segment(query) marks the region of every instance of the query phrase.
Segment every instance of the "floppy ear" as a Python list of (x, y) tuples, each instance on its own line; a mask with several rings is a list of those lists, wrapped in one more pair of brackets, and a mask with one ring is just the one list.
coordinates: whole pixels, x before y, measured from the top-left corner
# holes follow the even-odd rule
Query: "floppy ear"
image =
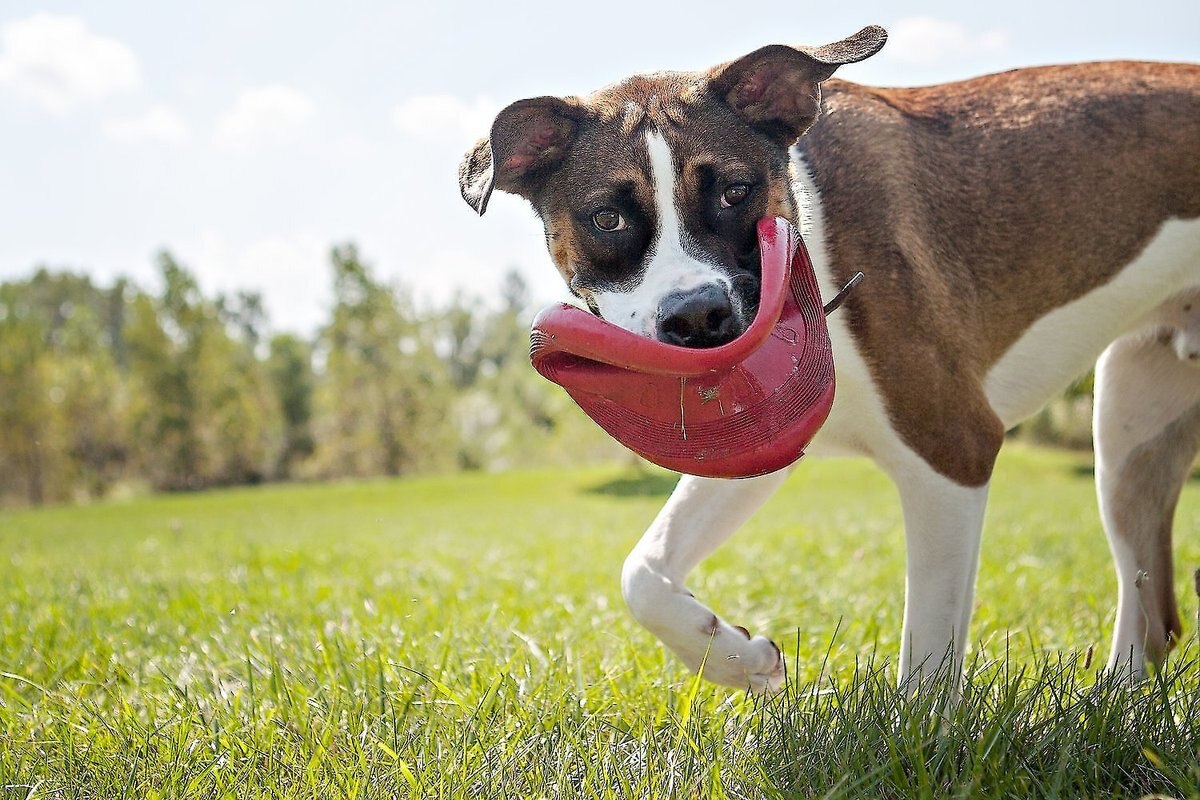
[(489, 137), (482, 140), (466, 154), (459, 168), (460, 189), (464, 199), (480, 216), (484, 213), (492, 191), (496, 188), (531, 199), (552, 168), (560, 162), (575, 137), (581, 115), (580, 107), (558, 97), (540, 97), (515, 102), (501, 111), (493, 123)]
[(820, 82), (830, 77), (840, 65), (863, 60), (877, 52), (886, 43), (887, 33), (880, 26), (868, 26), (846, 39), (818, 47), (791, 47), (783, 45), (769, 45), (726, 65), (715, 68), (710, 76), (710, 86), (736, 113), (780, 143), (791, 146), (817, 118), (820, 105)]

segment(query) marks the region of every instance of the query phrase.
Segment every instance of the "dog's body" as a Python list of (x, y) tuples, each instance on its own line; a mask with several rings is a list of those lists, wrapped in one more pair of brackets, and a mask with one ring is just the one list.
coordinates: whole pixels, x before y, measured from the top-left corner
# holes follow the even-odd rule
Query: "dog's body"
[[(802, 230), (826, 297), (861, 269), (868, 278), (830, 322), (839, 389), (833, 410), (809, 451), (869, 455), (894, 479), (901, 493), (909, 549), (900, 680), (929, 675), (950, 651), (957, 670), (970, 620), (981, 529), (992, 467), (1006, 430), (1029, 416), (1099, 359), (1096, 383), (1097, 486), (1121, 587), (1110, 667), (1140, 672), (1144, 657), (1159, 658), (1181, 629), (1173, 592), (1170, 541), (1175, 502), (1200, 445), (1200, 75), (1200, 66), (1124, 62), (1022, 70), (924, 89), (878, 89), (827, 79), (838, 65), (866, 58), (883, 46), (883, 30), (871, 27), (844, 41), (814, 49), (769, 47), (707, 73), (632, 78), (585, 100), (542, 98), (510, 105), (462, 167), (463, 196), (482, 213), (493, 186), (528, 197), (544, 220), (551, 254), (573, 291), (610, 322), (684, 346), (708, 347), (736, 337), (754, 316), (757, 292), (752, 222), (765, 214), (785, 215)], [(782, 659), (772, 642), (725, 623), (686, 591), (686, 574), (739, 527), (785, 478), (778, 474), (734, 482), (685, 477), (625, 564), (622, 589), (635, 616), (687, 662), (717, 682), (763, 690), (783, 681)]]

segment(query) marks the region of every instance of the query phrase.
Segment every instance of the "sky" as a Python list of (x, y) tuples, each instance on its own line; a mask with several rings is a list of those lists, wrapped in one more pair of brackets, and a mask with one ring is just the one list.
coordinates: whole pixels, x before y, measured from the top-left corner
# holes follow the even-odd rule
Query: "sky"
[(924, 2), (791, 3), (754, 6), (725, 2), (566, 3), (562, 2), (298, 2), (255, 0), (172, 3), (125, 0), (1, 1), (0, 22), (0, 280), (24, 277), (41, 265), (87, 273), (103, 285), (121, 274), (156, 289), (155, 253), (165, 249), (194, 272), (206, 292), (261, 291), (275, 329), (310, 334), (329, 314), (331, 279), (327, 256), (333, 244), (354, 242), (380, 278), (404, 287), (423, 305), (445, 303), (456, 294), (490, 303), (505, 272), (516, 267), (526, 278), (538, 304), (566, 296), (542, 243), (541, 224), (523, 201), (496, 193), (484, 218), (477, 218), (459, 196), (456, 173), (463, 152), (486, 133), (498, 109), (529, 96), (583, 94), (637, 72), (707, 68), (770, 43), (823, 44), (875, 22), (889, 29), (890, 41), (876, 57), (838, 71), (845, 80), (888, 86), (929, 84), (1027, 65), (1103, 59), (1200, 60), (1200, 4), (1193, 0), (1063, 3), (1010, 0), (1004, 3)]

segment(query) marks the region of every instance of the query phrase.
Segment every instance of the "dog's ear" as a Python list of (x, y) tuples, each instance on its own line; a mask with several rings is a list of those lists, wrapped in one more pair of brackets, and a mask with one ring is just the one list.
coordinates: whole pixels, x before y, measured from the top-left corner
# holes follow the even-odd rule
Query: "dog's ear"
[(531, 199), (551, 169), (560, 162), (576, 135), (581, 114), (577, 105), (557, 97), (539, 97), (515, 102), (501, 111), (493, 123), (489, 137), (482, 140), (466, 154), (459, 168), (460, 189), (464, 199), (480, 216), (484, 213), (492, 191), (496, 188)]
[(750, 124), (761, 129), (777, 141), (789, 146), (795, 142), (817, 118), (820, 105), (820, 82), (830, 77), (840, 65), (863, 60), (877, 52), (886, 42), (887, 32), (879, 26), (868, 26), (846, 39), (818, 47), (766, 46), (728, 64), (715, 68), (710, 75), (710, 88)]

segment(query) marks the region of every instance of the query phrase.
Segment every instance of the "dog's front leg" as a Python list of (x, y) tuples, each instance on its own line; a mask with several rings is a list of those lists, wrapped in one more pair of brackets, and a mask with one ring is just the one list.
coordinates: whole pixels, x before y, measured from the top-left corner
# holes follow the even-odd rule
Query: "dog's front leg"
[(920, 691), (934, 675), (949, 673), (956, 682), (960, 670), (971, 617), (979, 552), (988, 486), (968, 487), (956, 483), (937, 473), (923, 461), (915, 460), (892, 474), (900, 491), (905, 523), (907, 553), (905, 607), (899, 668), (899, 685), (913, 691)]
[(782, 655), (774, 643), (761, 636), (751, 636), (745, 628), (729, 625), (694, 597), (684, 583), (687, 574), (732, 534), (761, 506), (786, 478), (787, 469), (758, 478), (739, 480), (720, 480), (683, 476), (674, 492), (624, 564), (621, 583), (624, 596), (635, 618), (671, 648), (692, 671), (702, 668), (704, 677), (718, 683), (759, 692), (778, 690), (785, 679)]

